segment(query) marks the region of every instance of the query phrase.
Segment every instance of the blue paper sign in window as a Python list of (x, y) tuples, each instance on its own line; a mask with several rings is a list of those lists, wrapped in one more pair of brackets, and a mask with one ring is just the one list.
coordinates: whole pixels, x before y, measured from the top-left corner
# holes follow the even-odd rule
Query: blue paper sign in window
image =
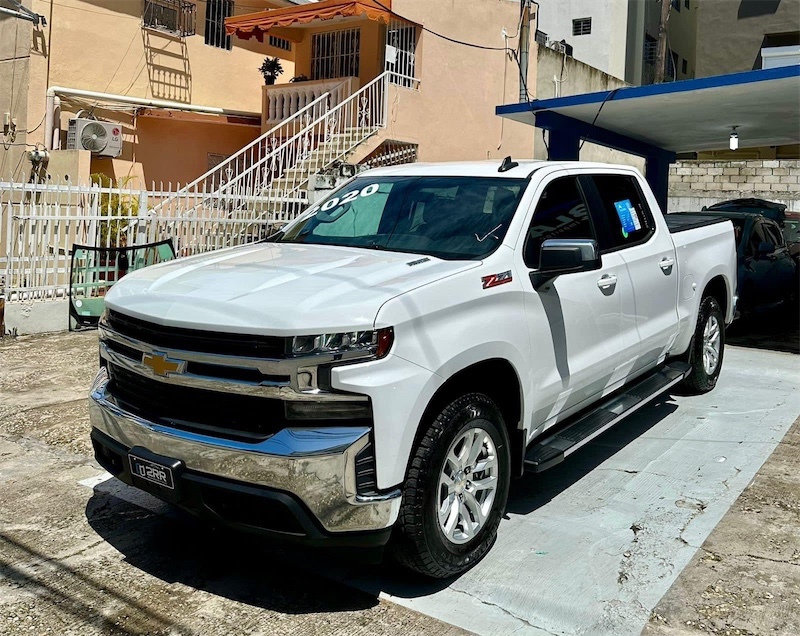
[(641, 223), (636, 210), (629, 199), (613, 202), (622, 226), (622, 234), (625, 239), (630, 233), (635, 231), (641, 229)]

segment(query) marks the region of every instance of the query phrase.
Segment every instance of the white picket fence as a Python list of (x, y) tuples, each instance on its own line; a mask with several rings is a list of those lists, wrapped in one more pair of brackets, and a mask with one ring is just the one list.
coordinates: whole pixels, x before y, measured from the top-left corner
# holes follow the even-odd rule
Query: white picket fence
[(185, 256), (258, 240), (272, 232), (271, 220), (255, 220), (253, 211), (263, 209), (265, 198), (240, 192), (235, 194), (213, 193), (214, 205), (194, 206), (191, 211), (154, 210), (161, 202), (172, 200), (181, 189), (180, 185), (162, 190), (140, 190), (121, 187), (104, 187), (94, 184), (48, 182), (43, 184), (0, 181), (0, 292), (9, 302), (64, 297), (68, 291), (72, 245), (107, 247), (132, 246), (171, 238), (177, 255)]
[(42, 184), (0, 182), (0, 294), (10, 301), (55, 298), (68, 294), (70, 254), (73, 244), (106, 247), (131, 246), (170, 238), (179, 257), (247, 243), (266, 237), (279, 224), (293, 219), (308, 203), (307, 187), (310, 177), (346, 159), (354, 149), (387, 125), (389, 115), (390, 87), (418, 88), (419, 80), (387, 70), (356, 91), (348, 79), (332, 87), (193, 182), (146, 191), (89, 184), (62, 183), (55, 179)]

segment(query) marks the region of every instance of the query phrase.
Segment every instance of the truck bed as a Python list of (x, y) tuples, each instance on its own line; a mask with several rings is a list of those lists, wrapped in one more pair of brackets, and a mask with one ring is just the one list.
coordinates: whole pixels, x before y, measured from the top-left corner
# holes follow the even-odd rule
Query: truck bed
[(716, 216), (708, 214), (697, 214), (689, 212), (681, 212), (677, 213), (666, 214), (664, 217), (669, 230), (672, 234), (724, 222), (728, 219), (723, 216)]

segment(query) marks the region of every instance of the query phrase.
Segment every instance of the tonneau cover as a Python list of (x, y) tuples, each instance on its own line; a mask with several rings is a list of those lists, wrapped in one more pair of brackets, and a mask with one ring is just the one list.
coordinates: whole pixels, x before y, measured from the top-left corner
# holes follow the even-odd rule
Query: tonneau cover
[(698, 228), (722, 222), (730, 220), (723, 215), (717, 216), (706, 213), (699, 214), (688, 212), (666, 214), (664, 217), (670, 232), (675, 233)]

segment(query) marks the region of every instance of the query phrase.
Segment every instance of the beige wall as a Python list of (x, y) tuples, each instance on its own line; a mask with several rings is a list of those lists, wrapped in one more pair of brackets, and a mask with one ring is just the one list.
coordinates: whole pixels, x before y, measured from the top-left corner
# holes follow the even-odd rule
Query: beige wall
[[(625, 82), (584, 63), (545, 47), (538, 47), (538, 57), (536, 75), (536, 99), (548, 99), (556, 96), (556, 87), (560, 85), (560, 95), (565, 96), (609, 90), (625, 86)], [(644, 170), (644, 161), (641, 157), (621, 152), (587, 142), (582, 146), (580, 160), (616, 163), (635, 166)], [(536, 129), (534, 158), (547, 159), (547, 149), (543, 141), (541, 129)]]
[[(38, 122), (44, 117), (48, 85), (127, 95), (133, 97), (154, 98), (256, 113), (260, 112), (262, 78), (257, 69), (266, 54), (293, 58), (292, 54), (255, 41), (233, 39), (231, 52), (204, 44), (206, 2), (196, 1), (196, 35), (180, 39), (142, 28), (142, 0), (32, 0), (32, 9), (46, 17), (49, 25), (34, 30), (32, 39), (36, 49), (31, 61), (27, 109), (29, 121)], [(160, 143), (158, 138), (141, 133), (134, 125), (133, 110), (97, 110), (93, 113), (100, 118), (122, 124), (125, 144), (123, 158), (114, 161), (115, 171), (141, 175), (147, 180), (185, 180), (190, 172), (165, 161), (136, 165), (134, 159), (155, 155), (157, 151), (144, 145)], [(175, 153), (169, 148), (164, 156), (177, 157), (184, 152), (181, 164), (204, 168), (194, 178), (206, 170), (208, 152), (216, 152), (206, 142), (217, 148), (219, 132), (238, 127), (223, 126), (212, 134), (205, 125), (192, 129), (182, 122), (183, 139), (179, 140), (173, 135), (168, 138), (175, 143)], [(65, 98), (62, 102), (61, 127), (64, 148), (68, 122), (79, 110), (91, 108), (92, 102)], [(261, 0), (248, 0), (246, 7), (236, 5), (236, 14), (253, 11), (255, 6), (269, 7), (272, 3)], [(254, 138), (260, 130), (257, 124), (244, 133), (242, 129), (230, 134), (233, 139)], [(278, 81), (287, 82), (294, 74), (293, 62), (283, 60), (284, 73)], [(29, 136), (29, 143), (44, 142), (43, 126)], [(93, 164), (108, 166), (110, 160), (94, 157)], [(188, 152), (197, 153), (190, 158)]]
[[(27, 113), (27, 96), (30, 64), (32, 23), (8, 15), (0, 14), (0, 142), (0, 181), (12, 176), (19, 178), (22, 174), (25, 167), (21, 162), (22, 156), (26, 150), (28, 122)], [(10, 117), (16, 120), (16, 129), (11, 128), (7, 131), (2, 128), (5, 113), (10, 113)], [(26, 0), (25, 5), (29, 6), (30, 2)]]
[[(751, 17), (739, 17), (739, 10), (744, 8), (741, 3), (728, 0), (694, 0), (697, 5), (697, 24), (696, 77), (704, 77), (749, 70), (753, 69), (765, 35), (800, 31), (800, 0), (780, 0), (775, 13)], [(772, 2), (764, 2), (763, 6), (772, 5)]]
[(118, 159), (93, 158), (91, 171), (104, 173), (115, 179), (129, 179), (132, 187), (151, 187), (154, 181), (157, 189), (161, 189), (160, 183), (185, 184), (193, 180), (208, 170), (209, 153), (227, 156), (234, 153), (254, 139), (260, 132), (259, 127), (179, 120), (157, 117), (140, 116), (136, 118), (135, 128), (136, 144), (132, 146), (133, 152), (131, 156), (124, 155)]
[[(533, 153), (533, 128), (495, 116), (496, 105), (518, 101), (519, 83), (517, 66), (504, 52), (479, 50), (452, 43), (422, 32), (417, 51), (416, 70), (420, 83), (419, 91), (394, 86), (390, 99), (390, 122), (384, 138), (419, 143), (419, 161), (472, 160), (510, 156), (530, 159)], [(436, 31), (460, 40), (487, 46), (503, 47), (504, 43), (501, 33), (503, 26), (512, 35), (516, 33), (519, 20), (519, 2), (511, 0), (452, 0), (432, 2), (428, 0), (394, 0), (392, 9), (399, 14)], [(528, 83), (531, 93), (535, 84), (536, 47), (532, 44)], [(512, 49), (518, 44), (515, 38), (508, 44)], [(535, 29), (535, 20), (531, 26), (531, 34)]]

